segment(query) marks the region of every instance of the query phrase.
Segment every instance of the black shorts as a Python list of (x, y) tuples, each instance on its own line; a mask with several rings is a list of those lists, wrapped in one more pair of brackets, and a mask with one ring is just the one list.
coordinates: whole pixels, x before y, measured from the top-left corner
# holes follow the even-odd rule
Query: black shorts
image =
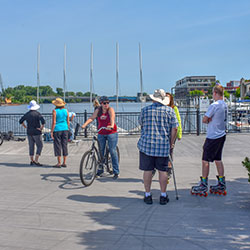
[(226, 135), (220, 138), (214, 139), (208, 139), (207, 137), (203, 146), (203, 153), (202, 160), (209, 162), (217, 161), (221, 161), (222, 156), (222, 152), (225, 140), (226, 140)]
[(164, 157), (150, 156), (145, 154), (141, 152), (140, 151), (139, 160), (139, 169), (145, 171), (151, 171), (155, 169), (162, 171), (168, 171), (168, 163), (169, 159), (168, 157)]

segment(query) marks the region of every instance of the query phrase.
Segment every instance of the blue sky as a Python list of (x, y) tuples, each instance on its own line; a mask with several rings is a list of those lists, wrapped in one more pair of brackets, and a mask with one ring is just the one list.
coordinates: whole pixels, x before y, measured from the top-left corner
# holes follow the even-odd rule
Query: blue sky
[(224, 86), (229, 80), (240, 80), (241, 76), (250, 79), (250, 0), (178, 0), (174, 1), (162, 0), (155, 1), (149, 0), (42, 0), (0, 0), (1, 11), (0, 20), (0, 71), (5, 87), (21, 84), (36, 86), (37, 52), (37, 46), (39, 42), (41, 48), (40, 69), (40, 79), (41, 85), (49, 85), (54, 88), (63, 86), (63, 59), (64, 43), (67, 47), (67, 91), (89, 91), (90, 53), (90, 44), (93, 43), (94, 51), (94, 92), (100, 95), (114, 95), (116, 82), (115, 75), (116, 42), (119, 42), (119, 67), (120, 95), (135, 95), (140, 89), (138, 44), (141, 43), (142, 50), (143, 78), (143, 88), (145, 92), (150, 93), (157, 88), (163, 88), (168, 91), (174, 86), (176, 81), (186, 76), (197, 75), (215, 75)]

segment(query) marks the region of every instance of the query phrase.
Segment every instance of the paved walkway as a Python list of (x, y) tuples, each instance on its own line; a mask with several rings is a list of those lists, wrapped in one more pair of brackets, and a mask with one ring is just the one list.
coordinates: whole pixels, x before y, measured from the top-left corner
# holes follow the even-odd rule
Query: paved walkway
[[(178, 142), (175, 151), (175, 169), (180, 199), (176, 200), (172, 180), (168, 186), (170, 201), (166, 206), (159, 205), (159, 186), (155, 175), (152, 188), (154, 204), (150, 206), (143, 203), (143, 184), (141, 180), (142, 173), (138, 169), (138, 152), (136, 146), (139, 137), (119, 138), (119, 144), (121, 155), (121, 178), (115, 181), (108, 177), (96, 180), (91, 187), (84, 188), (80, 182), (78, 172), (81, 155), (89, 147), (90, 142), (81, 142), (78, 146), (70, 143), (69, 148), (68, 169), (55, 169), (51, 167), (57, 161), (53, 156), (53, 145), (46, 142), (41, 159), (42, 167), (29, 166), (28, 149), (27, 142), (5, 142), (0, 148), (0, 250), (60, 250), (65, 249), (74, 250), (87, 249), (110, 250), (117, 249), (121, 250), (182, 249), (250, 249), (250, 185), (247, 181), (247, 172), (240, 162), (250, 153), (249, 134), (229, 134), (224, 149), (224, 159), (228, 189), (228, 196), (218, 196), (198, 197), (190, 195), (190, 187), (198, 182), (201, 170), (200, 161), (204, 136), (185, 135), (182, 141)], [(210, 173), (210, 184), (215, 182), (216, 171), (213, 164)]]

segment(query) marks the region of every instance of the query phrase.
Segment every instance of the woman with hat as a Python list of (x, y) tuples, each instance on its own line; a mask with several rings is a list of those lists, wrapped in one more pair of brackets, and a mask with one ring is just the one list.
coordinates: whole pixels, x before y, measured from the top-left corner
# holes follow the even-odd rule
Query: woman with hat
[[(52, 115), (52, 121), (51, 136), (53, 140), (54, 148), (54, 153), (57, 158), (58, 162), (54, 167), (58, 168), (63, 167), (67, 167), (66, 163), (66, 159), (68, 154), (68, 150), (67, 146), (68, 142), (69, 119), (69, 114), (65, 106), (66, 103), (60, 98), (57, 98), (51, 102), (57, 107), (53, 110)], [(61, 164), (61, 155), (63, 155), (63, 164)]]
[[(119, 165), (117, 152), (116, 148), (118, 141), (117, 127), (115, 123), (115, 112), (113, 108), (109, 106), (109, 100), (107, 96), (101, 96), (99, 102), (100, 100), (101, 105), (96, 109), (95, 110), (93, 114), (82, 126), (83, 130), (84, 129), (88, 126), (87, 125), (94, 121), (97, 117), (98, 121), (98, 129), (103, 128), (101, 127), (105, 127), (108, 129), (103, 129), (98, 132), (98, 141), (99, 141), (102, 154), (104, 155), (105, 145), (106, 145), (106, 141), (108, 141), (109, 149), (111, 155), (114, 177), (113, 175), (113, 179), (117, 179), (119, 176)], [(101, 175), (103, 171), (103, 169), (99, 169), (97, 175)]]
[[(36, 102), (37, 101), (33, 100), (29, 103), (28, 109), (30, 110), (23, 116), (22, 116), (19, 122), (24, 128), (27, 128), (27, 132), (29, 145), (30, 165), (33, 165), (41, 166), (43, 165), (38, 162), (38, 159), (41, 154), (42, 148), (43, 148), (42, 135), (41, 137), (43, 126), (44, 128), (45, 121), (42, 115), (37, 111), (40, 107)], [(36, 152), (35, 161), (34, 158), (34, 154), (35, 144), (37, 148)], [(24, 122), (25, 120), (27, 124), (27, 127)]]

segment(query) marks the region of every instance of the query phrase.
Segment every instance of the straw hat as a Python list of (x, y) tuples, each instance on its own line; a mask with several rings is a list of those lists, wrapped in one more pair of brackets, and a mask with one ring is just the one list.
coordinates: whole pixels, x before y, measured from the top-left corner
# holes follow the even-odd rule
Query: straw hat
[(66, 103), (60, 98), (56, 98), (56, 99), (52, 101), (52, 105), (53, 104), (57, 107), (61, 107), (65, 106)]
[(34, 100), (30, 101), (30, 102), (28, 106), (28, 109), (32, 110), (36, 110), (40, 108), (40, 106), (35, 102), (37, 101)]
[(164, 105), (169, 105), (170, 101), (170, 99), (167, 95), (166, 97), (166, 92), (162, 89), (158, 89), (154, 91), (154, 94), (151, 94), (149, 95), (152, 100), (160, 103)]

